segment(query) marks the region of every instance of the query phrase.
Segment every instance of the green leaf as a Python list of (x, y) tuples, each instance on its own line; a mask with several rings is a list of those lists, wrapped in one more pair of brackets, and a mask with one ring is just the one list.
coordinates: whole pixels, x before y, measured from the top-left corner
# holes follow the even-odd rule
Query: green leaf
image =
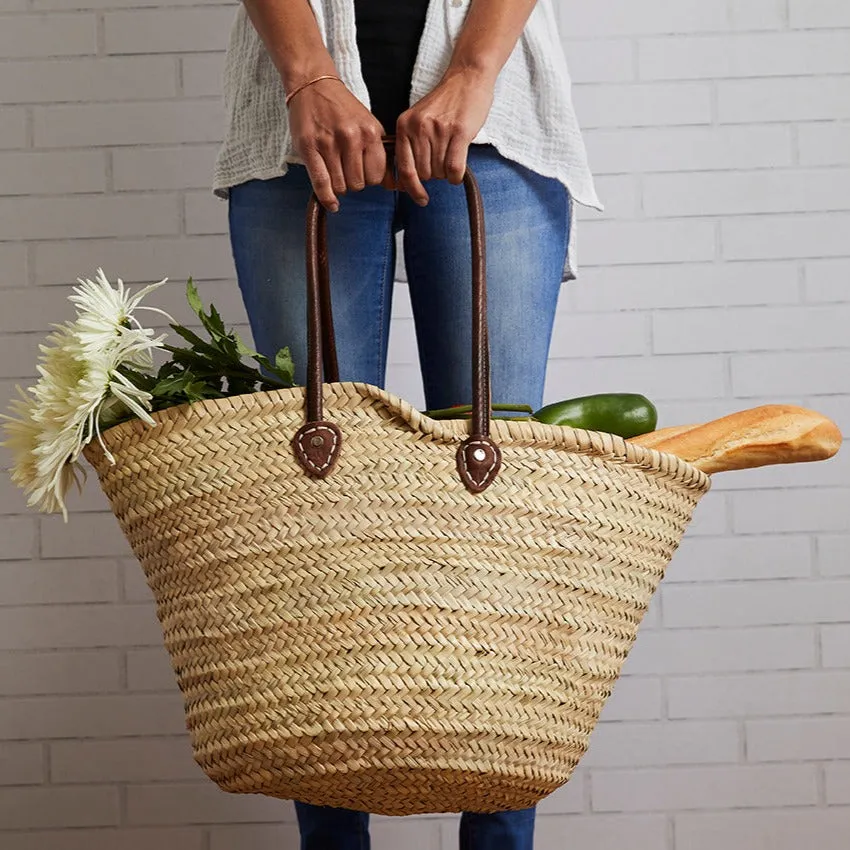
[(220, 379), (216, 378), (212, 381), (205, 380), (188, 369), (177, 374), (171, 375), (158, 382), (153, 394), (158, 398), (169, 399), (171, 404), (179, 404), (185, 401), (195, 401), (204, 398), (210, 398), (221, 397)]
[(176, 349), (172, 351), (172, 359), (175, 364), (186, 366), (194, 364), (210, 365), (211, 359), (207, 354), (197, 351), (189, 349)]
[(275, 363), (276, 370), (290, 382), (294, 382), (294, 366), (289, 347), (285, 347), (277, 352)]
[(173, 360), (169, 360), (161, 365), (157, 373), (157, 378), (161, 379), (173, 373), (179, 369), (178, 365)]
[[(285, 387), (289, 387), (293, 386), (294, 380), (293, 376), (294, 372), (294, 368), (287, 369), (285, 359), (280, 360), (284, 365), (283, 370), (274, 364), (273, 365), (265, 355), (257, 354), (253, 357), (258, 363), (279, 379)], [(267, 380), (266, 376), (261, 373), (257, 370), (259, 380)], [(276, 360), (282, 356), (280, 351)], [(288, 349), (283, 349), (282, 352), (288, 351)]]
[(203, 325), (215, 342), (221, 337), (227, 335), (222, 320), (215, 307), (211, 304), (211, 310), (209, 316), (205, 313), (204, 308), (197, 289), (191, 276), (187, 283), (187, 299), (193, 311), (197, 314)]
[(148, 392), (152, 392), (157, 380), (156, 376), (141, 372), (123, 363), (116, 371), (122, 374), (137, 387)]
[(229, 378), (227, 384), (227, 391), (228, 395), (240, 395), (254, 392), (256, 382), (254, 379), (246, 380)]
[(158, 382), (154, 389), (154, 395), (164, 397), (182, 393), (187, 383), (191, 381), (191, 376), (187, 372), (180, 375), (175, 375)]
[(191, 308), (203, 322), (204, 317), (203, 306), (196, 287), (191, 276), (187, 282), (187, 300)]
[(224, 394), (218, 389), (209, 385), (202, 381), (194, 381), (186, 384), (184, 391), (186, 396), (189, 401), (196, 401), (208, 398), (212, 398), (223, 397)]
[(222, 319), (214, 305), (210, 303), (210, 313), (208, 321), (212, 329), (211, 334), (213, 331), (217, 334), (224, 337), (227, 335)]
[(256, 356), (258, 352), (252, 350), (245, 345), (238, 333), (234, 332), (233, 335), (235, 339), (237, 351), (241, 356)]
[(206, 346), (211, 347), (209, 343), (204, 340), (189, 329), (181, 325), (174, 324), (170, 324), (170, 327), (176, 331), (182, 338), (196, 346)]
[(233, 362), (240, 362), (240, 357), (238, 347), (235, 339), (230, 335), (225, 335), (220, 338), (218, 342), (220, 350), (224, 352)]

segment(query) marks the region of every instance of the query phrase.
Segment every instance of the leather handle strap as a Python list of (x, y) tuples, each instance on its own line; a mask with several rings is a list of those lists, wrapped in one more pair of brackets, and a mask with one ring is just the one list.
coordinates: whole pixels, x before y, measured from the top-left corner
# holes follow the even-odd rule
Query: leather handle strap
[[(317, 477), (325, 477), (335, 465), (342, 442), (342, 435), (336, 425), (323, 419), (323, 372), (329, 381), (339, 381), (339, 376), (332, 316), (327, 245), (327, 213), (314, 193), (307, 207), (306, 234), (308, 352), (306, 398), (306, 422), (292, 440), (296, 456), (306, 472)], [(489, 347), (488, 341), (485, 243), (483, 204), (477, 182), (468, 167), (463, 179), (469, 216), (472, 251), (473, 308), (472, 313), (472, 411), (470, 436), (462, 443), (457, 452), (457, 466), (460, 477), (469, 491), (481, 492), (494, 480), (501, 464), (501, 453), (490, 437), (491, 408)], [(384, 142), (392, 144), (391, 137)]]
[(327, 245), (327, 228), (320, 228), (318, 245), (319, 265), (319, 277), (321, 312), (322, 344), (324, 373), (326, 382), (339, 382), (339, 370), (331, 303), (330, 279), (327, 258), (328, 254)]
[(472, 248), (472, 277), (473, 283), (472, 338), (473, 371), (472, 380), (473, 404), (472, 415), (472, 433), (489, 437), (491, 405), (490, 390), (490, 371), (487, 317), (486, 268), (483, 204), (477, 182), (468, 167), (463, 180), (469, 214)]

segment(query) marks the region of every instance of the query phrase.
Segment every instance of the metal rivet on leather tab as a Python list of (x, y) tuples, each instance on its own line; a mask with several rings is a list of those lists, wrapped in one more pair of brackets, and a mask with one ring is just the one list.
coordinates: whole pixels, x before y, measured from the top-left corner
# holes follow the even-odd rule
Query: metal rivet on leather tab
[(482, 449), (479, 448), (474, 451), (473, 454), (474, 459), (480, 462), (484, 461), (486, 458), (486, 452)]
[(324, 444), (324, 440), (322, 436), (316, 435), (311, 440), (311, 444), (315, 447), (319, 447)]

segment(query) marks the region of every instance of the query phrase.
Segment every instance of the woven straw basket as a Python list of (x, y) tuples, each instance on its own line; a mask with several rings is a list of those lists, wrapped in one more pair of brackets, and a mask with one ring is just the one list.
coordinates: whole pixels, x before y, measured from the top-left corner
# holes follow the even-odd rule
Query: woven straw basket
[(392, 815), (518, 809), (534, 805), (569, 779), (636, 636), (639, 623), (710, 478), (685, 462), (606, 434), (490, 418), (482, 210), (475, 180), (465, 179), (472, 228), (475, 301), (473, 421), (431, 419), (400, 399), (370, 384), (337, 382), (322, 211), (313, 198), (308, 215), (309, 361), (307, 386), (178, 406), (154, 414), (158, 428), (133, 419), (106, 430), (102, 437), (118, 463), (110, 465), (96, 441), (85, 450), (154, 594), (166, 644), (183, 697), (196, 761), (221, 788)]

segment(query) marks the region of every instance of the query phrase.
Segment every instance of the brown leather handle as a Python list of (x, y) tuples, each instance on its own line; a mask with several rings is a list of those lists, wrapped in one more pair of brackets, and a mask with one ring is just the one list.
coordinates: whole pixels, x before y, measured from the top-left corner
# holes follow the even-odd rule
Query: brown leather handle
[[(308, 352), (306, 397), (306, 421), (293, 440), (294, 449), (300, 463), (309, 474), (323, 478), (334, 467), (342, 442), (342, 436), (337, 426), (323, 419), (323, 372), (328, 381), (339, 381), (339, 375), (332, 317), (327, 247), (326, 213), (314, 193), (308, 203), (306, 229)], [(469, 490), (480, 493), (494, 480), (501, 464), (501, 452), (489, 436), (491, 413), (489, 352), (487, 322), (485, 239), (482, 201), (477, 182), (468, 167), (463, 179), (469, 216), (472, 248), (473, 319), (472, 338), (472, 403), (471, 434), (458, 449), (457, 464), (459, 475)], [(392, 138), (385, 138), (385, 143), (392, 143)]]

